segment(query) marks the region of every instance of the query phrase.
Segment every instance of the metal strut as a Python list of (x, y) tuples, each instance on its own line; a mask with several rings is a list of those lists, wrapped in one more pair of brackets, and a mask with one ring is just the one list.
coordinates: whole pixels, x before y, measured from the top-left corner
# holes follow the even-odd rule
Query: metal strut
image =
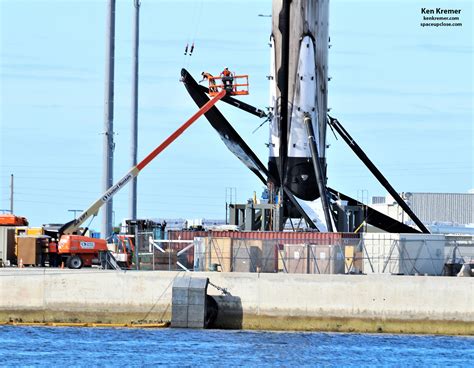
[(347, 201), (349, 206), (355, 206), (363, 208), (366, 215), (365, 221), (369, 224), (374, 226), (385, 231), (392, 233), (420, 233), (419, 230), (404, 224), (382, 213), (377, 211), (369, 206), (354, 199), (344, 194), (329, 187), (327, 187), (328, 192), (335, 198)]
[(328, 115), (329, 123), (349, 146), (358, 157), (366, 166), (382, 185), (415, 223), (423, 233), (429, 234), (429, 231), (400, 196), (383, 175), (372, 162), (364, 152), (350, 135), (344, 128), (338, 120)]
[(333, 230), (330, 212), (329, 203), (323, 172), (320, 164), (319, 155), (317, 147), (314, 136), (314, 133), (311, 116), (305, 112), (304, 121), (308, 137), (308, 140), (311, 151), (312, 161), (317, 180), (317, 184), (321, 199), (328, 232), (333, 232)]
[[(222, 98), (222, 101), (227, 103), (233, 106), (243, 110), (251, 114), (261, 118), (267, 116), (267, 114), (262, 110), (249, 104), (232, 97), (228, 95), (227, 95)], [(204, 93), (209, 94), (209, 88), (205, 87), (206, 86), (199, 85), (199, 89), (204, 92)]]
[(304, 210), (298, 202), (295, 197), (286, 186), (282, 187), (285, 194), (289, 201), (293, 204), (296, 209), (300, 214), (310, 228), (315, 229), (319, 232), (320, 231), (312, 220)]

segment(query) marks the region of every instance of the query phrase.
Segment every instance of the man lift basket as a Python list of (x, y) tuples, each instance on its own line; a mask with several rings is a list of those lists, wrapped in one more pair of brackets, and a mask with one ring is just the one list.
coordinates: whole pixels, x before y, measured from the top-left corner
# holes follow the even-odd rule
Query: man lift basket
[(235, 73), (231, 73), (230, 76), (222, 74), (219, 76), (208, 76), (209, 90), (209, 96), (215, 96), (221, 91), (225, 89), (228, 95), (249, 95), (249, 90), (248, 75), (235, 75)]

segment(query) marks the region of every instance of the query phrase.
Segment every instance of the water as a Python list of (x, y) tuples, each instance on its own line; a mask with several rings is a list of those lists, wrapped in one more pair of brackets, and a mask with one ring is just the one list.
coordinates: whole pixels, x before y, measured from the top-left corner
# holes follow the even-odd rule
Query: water
[(400, 366), (404, 367), (437, 366), (470, 366), (474, 360), (474, 337), (465, 337), (371, 334), (321, 333), (302, 333), (206, 330), (77, 328), (23, 327), (0, 326), (0, 367), (47, 366), (109, 366), (136, 367), (157, 365), (183, 367), (233, 367), (237, 366), (264, 367), (325, 366), (329, 367), (366, 366)]

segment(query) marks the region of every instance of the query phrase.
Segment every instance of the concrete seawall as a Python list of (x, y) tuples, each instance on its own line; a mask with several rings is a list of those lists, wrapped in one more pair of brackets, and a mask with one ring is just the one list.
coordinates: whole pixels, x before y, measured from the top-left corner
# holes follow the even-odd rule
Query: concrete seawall
[[(218, 301), (219, 311), (215, 327), (227, 328), (374, 332), (459, 334), (474, 335), (474, 278), (373, 275), (320, 275), (233, 273), (190, 273), (191, 277), (208, 277), (212, 283), (228, 290), (231, 295), (224, 295), (210, 285), (208, 291)], [(172, 285), (175, 278), (184, 276), (184, 272), (168, 272), (164, 271), (148, 272), (87, 270), (19, 269), (0, 269), (0, 321), (21, 320), (25, 322), (119, 322), (170, 320)]]

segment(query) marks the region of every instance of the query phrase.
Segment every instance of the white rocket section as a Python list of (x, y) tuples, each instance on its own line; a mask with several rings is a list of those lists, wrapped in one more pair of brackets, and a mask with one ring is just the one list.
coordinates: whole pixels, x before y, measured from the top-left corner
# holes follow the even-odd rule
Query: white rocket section
[[(315, 85), (316, 99), (315, 103), (318, 116), (317, 123), (313, 120), (315, 134), (319, 139), (318, 151), (321, 158), (326, 158), (326, 135), (328, 76), (328, 42), (329, 36), (328, 32), (329, 22), (329, 0), (291, 0), (290, 5), (290, 38), (289, 73), (288, 96), (290, 104), (294, 102), (297, 85), (297, 73), (299, 68), (302, 39), (308, 35), (313, 42), (314, 50), (313, 63), (316, 69), (316, 78)], [(289, 123), (289, 130), (291, 130), (291, 120)], [(278, 4), (281, 0), (275, 0)]]
[(269, 157), (278, 157), (280, 148), (279, 125), (279, 120), (277, 102), (277, 92), (276, 75), (275, 54), (276, 50), (273, 36), (271, 36), (270, 41), (271, 54), (270, 59), (270, 73), (269, 77), (270, 83), (270, 99), (269, 103), (270, 111), (272, 117), (269, 123), (270, 127), (269, 150)]
[[(316, 94), (317, 86), (316, 82), (315, 51), (313, 40), (309, 36), (305, 36), (301, 41), (300, 46), (294, 94), (291, 111), (291, 125), (289, 130), (288, 145), (288, 157), (311, 157), (311, 153), (308, 142), (306, 130), (304, 124), (304, 113), (310, 114), (314, 132), (318, 132), (318, 116)], [(319, 151), (319, 135), (315, 134), (316, 143)]]

